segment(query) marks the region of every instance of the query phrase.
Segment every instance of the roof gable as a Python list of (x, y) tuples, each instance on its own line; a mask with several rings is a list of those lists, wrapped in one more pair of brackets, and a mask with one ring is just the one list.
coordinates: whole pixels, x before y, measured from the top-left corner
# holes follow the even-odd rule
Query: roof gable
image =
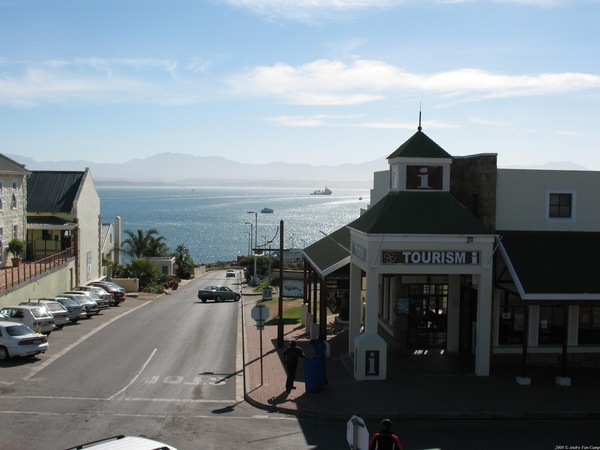
[(20, 164), (4, 155), (0, 153), (0, 174), (7, 175), (19, 175), (24, 176), (30, 174), (30, 171), (25, 168), (26, 165)]
[(401, 191), (397, 192), (391, 192), (380, 201), (369, 209), (360, 217), (347, 226), (367, 234), (411, 234), (430, 235), (434, 234), (453, 235), (494, 235), (494, 233), (470, 212), (448, 192), (414, 192)]
[(345, 226), (305, 248), (303, 252), (317, 270), (324, 276), (335, 271), (344, 265), (349, 263), (350, 257), (350, 251), (348, 250), (351, 244), (350, 230)]
[(73, 205), (75, 200), (84, 176), (84, 172), (42, 171), (33, 171), (28, 181), (27, 204), (27, 211), (33, 213), (71, 213), (73, 209)]
[(386, 159), (402, 157), (415, 158), (451, 158), (453, 157), (426, 135), (426, 134), (419, 130)]

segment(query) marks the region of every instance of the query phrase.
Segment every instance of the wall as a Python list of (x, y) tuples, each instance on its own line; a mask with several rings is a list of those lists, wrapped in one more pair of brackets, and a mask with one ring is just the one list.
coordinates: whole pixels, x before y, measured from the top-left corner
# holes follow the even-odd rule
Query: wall
[(0, 292), (0, 307), (11, 306), (17, 305), (22, 302), (31, 299), (56, 296), (57, 294), (71, 290), (76, 285), (71, 283), (71, 276), (75, 271), (75, 259), (72, 259), (67, 265), (62, 267), (51, 270), (20, 285)]
[(111, 278), (113, 279), (109, 280), (118, 285), (126, 290), (126, 292), (138, 292), (139, 290), (139, 279), (135, 278)]
[[(26, 237), (26, 215), (25, 211), (27, 196), (26, 183), (23, 176), (13, 175), (2, 175), (0, 178), (4, 200), (0, 214), (0, 227), (3, 228), (3, 237), (7, 244), (14, 237), (13, 232), (14, 225), (18, 225), (18, 238), (25, 241)], [(9, 255), (6, 248), (0, 248), (1, 253), (0, 258), (0, 267), (4, 267), (7, 263), (11, 261), (12, 255)], [(15, 180), (18, 184), (17, 192), (19, 196), (19, 200), (16, 209), (12, 210), (13, 184)], [(21, 255), (23, 258), (27, 255)]]
[[(502, 230), (570, 231), (599, 231), (600, 217), (597, 195), (600, 190), (600, 172), (588, 171), (530, 170), (506, 169), (498, 169), (497, 205), (497, 229)], [(546, 214), (547, 194), (548, 190), (554, 190), (575, 191), (575, 221), (546, 221)]]

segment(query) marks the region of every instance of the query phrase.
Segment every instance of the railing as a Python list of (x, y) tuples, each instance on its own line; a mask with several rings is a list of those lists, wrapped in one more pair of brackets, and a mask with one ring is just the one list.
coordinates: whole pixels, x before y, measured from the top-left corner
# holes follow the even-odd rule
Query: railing
[(70, 258), (74, 256), (74, 248), (71, 247), (61, 252), (57, 253), (45, 258), (30, 262), (22, 262), (20, 266), (2, 269), (0, 269), (0, 291), (19, 284), (55, 268), (66, 264)]

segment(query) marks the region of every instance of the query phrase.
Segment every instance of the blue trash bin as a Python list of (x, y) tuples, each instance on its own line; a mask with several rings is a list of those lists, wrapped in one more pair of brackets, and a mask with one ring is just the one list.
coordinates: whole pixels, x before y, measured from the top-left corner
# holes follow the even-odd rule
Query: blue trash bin
[(304, 363), (304, 370), (305, 386), (306, 392), (313, 392), (317, 393), (322, 391), (323, 389), (324, 372), (325, 364), (323, 360), (312, 358), (314, 359), (307, 359)]

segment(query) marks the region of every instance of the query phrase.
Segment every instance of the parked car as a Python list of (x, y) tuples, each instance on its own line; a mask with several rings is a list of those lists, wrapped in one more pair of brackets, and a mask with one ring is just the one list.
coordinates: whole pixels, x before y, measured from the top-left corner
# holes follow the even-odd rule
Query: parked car
[(89, 300), (87, 296), (83, 295), (83, 293), (63, 293), (58, 295), (62, 297), (66, 297), (72, 299), (81, 305), (85, 307), (86, 312), (87, 316), (87, 319), (90, 319), (92, 315), (97, 315), (100, 311), (97, 304), (93, 301)]
[(29, 305), (36, 306), (45, 307), (50, 314), (54, 317), (55, 323), (55, 328), (61, 329), (70, 322), (68, 310), (60, 303), (56, 301), (51, 300), (37, 299), (31, 299), (27, 302), (23, 302), (19, 305)]
[(236, 275), (236, 271), (233, 269), (228, 269), (226, 272), (226, 277), (235, 277)]
[(49, 348), (48, 337), (37, 333), (25, 324), (9, 321), (2, 321), (0, 324), (0, 361), (13, 357), (24, 356), (31, 357), (46, 352)]
[(89, 291), (93, 292), (99, 297), (104, 299), (108, 301), (109, 305), (113, 302), (113, 296), (105, 290), (102, 288), (98, 286), (77, 286), (72, 289), (72, 291)]
[(69, 318), (72, 323), (76, 323), (78, 320), (87, 318), (86, 308), (71, 298), (63, 297), (52, 297), (50, 298), (45, 298), (48, 300), (54, 300), (62, 304), (67, 310), (69, 314)]
[(129, 436), (119, 435), (95, 441), (69, 448), (68, 450), (76, 450), (87, 449), (89, 448), (93, 450), (177, 450), (176, 448), (157, 441), (135, 436)]
[(117, 306), (124, 301), (127, 296), (125, 289), (118, 285), (112, 282), (106, 281), (98, 281), (87, 284), (89, 286), (96, 286), (100, 287), (109, 293), (113, 296), (113, 305)]
[(28, 326), (33, 330), (39, 330), (48, 337), (55, 327), (54, 325), (55, 321), (53, 316), (47, 311), (45, 307), (24, 305), (20, 305), (18, 306), (11, 306), (5, 307), (0, 310), (0, 314), (4, 320), (21, 323)]
[(94, 292), (90, 291), (76, 291), (75, 290), (64, 292), (68, 294), (84, 295), (90, 300), (96, 303), (99, 309), (107, 309), (110, 303), (109, 300), (102, 298), (98, 297)]
[(229, 287), (225, 286), (206, 286), (206, 287), (198, 291), (197, 297), (204, 302), (208, 300), (214, 300), (217, 302), (228, 300), (239, 301), (240, 299), (240, 295), (238, 292), (232, 291)]

